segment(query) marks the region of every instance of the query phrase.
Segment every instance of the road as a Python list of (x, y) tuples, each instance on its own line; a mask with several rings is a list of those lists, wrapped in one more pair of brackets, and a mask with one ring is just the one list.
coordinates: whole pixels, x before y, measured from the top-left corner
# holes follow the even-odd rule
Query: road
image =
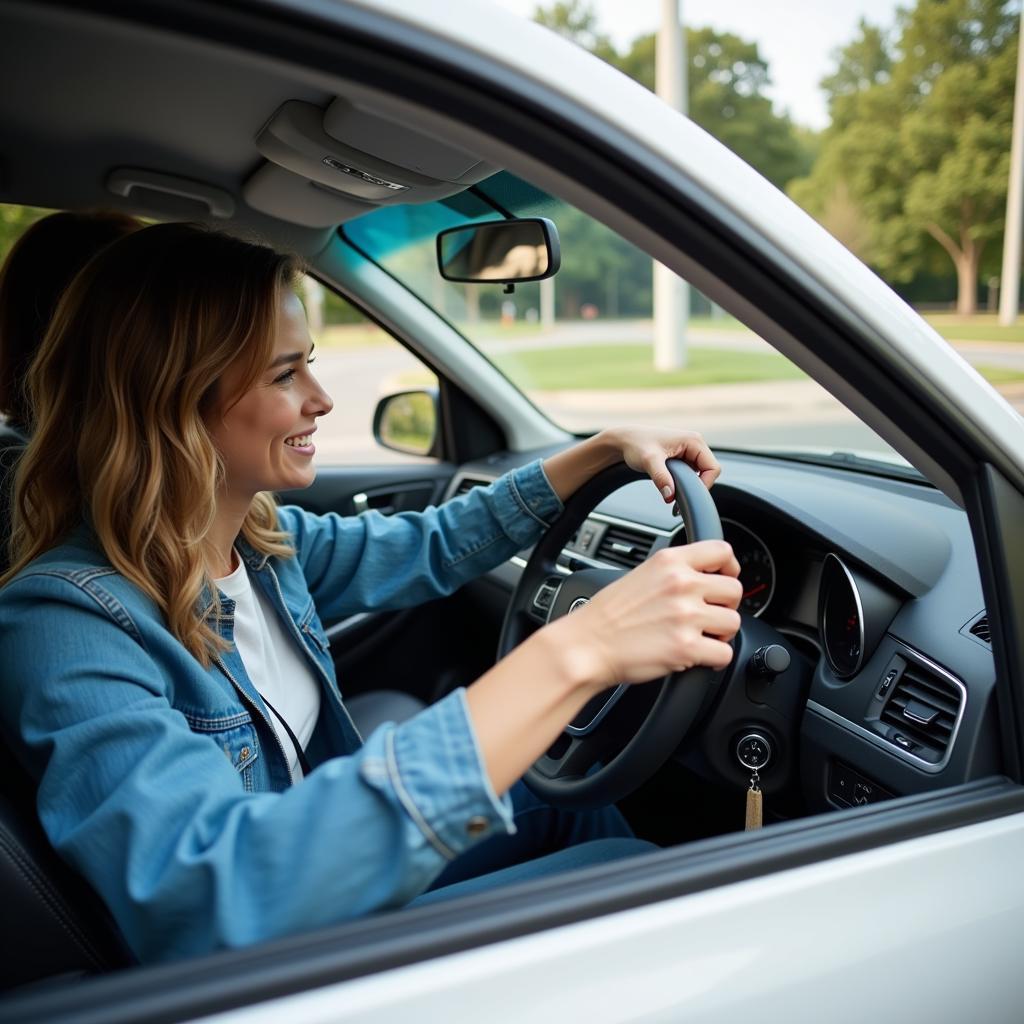
[[(779, 446), (797, 444), (885, 451), (887, 446), (813, 381), (778, 381), (685, 388), (590, 392), (586, 391), (539, 392), (531, 396), (559, 424), (573, 431), (587, 431), (598, 427), (641, 423), (653, 426), (685, 426), (700, 430), (714, 444)], [(336, 403), (333, 413), (322, 421), (317, 437), (318, 458), (323, 462), (370, 463), (408, 461), (408, 457), (387, 452), (374, 442), (371, 431), (373, 412), (380, 395), (402, 388), (401, 378), (420, 369), (416, 361), (397, 344), (354, 349), (323, 346), (318, 351), (316, 372)], [(544, 347), (587, 347), (599, 344), (650, 344), (649, 321), (600, 322), (563, 324), (542, 338), (483, 339), (479, 346), (489, 353)], [(954, 345), (973, 365), (1006, 367), (1024, 372), (1024, 344), (991, 342), (961, 342)], [(689, 344), (743, 351), (773, 351), (767, 343), (745, 331), (692, 328)], [(1012, 405), (1024, 414), (1024, 384), (1016, 383), (1001, 388)]]

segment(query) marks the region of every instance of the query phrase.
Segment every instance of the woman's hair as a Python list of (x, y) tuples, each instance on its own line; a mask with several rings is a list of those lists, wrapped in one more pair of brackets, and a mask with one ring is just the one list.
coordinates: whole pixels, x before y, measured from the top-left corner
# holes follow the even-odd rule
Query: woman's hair
[[(59, 541), (83, 519), (88, 520), (112, 566), (152, 598), (165, 614), (169, 630), (204, 664), (227, 645), (206, 622), (211, 611), (219, 613), (217, 590), (206, 573), (203, 546), (215, 515), (216, 494), (224, 469), (205, 421), (249, 389), (270, 361), (283, 289), (294, 285), (300, 271), (297, 259), (193, 224), (165, 224), (142, 229), (110, 245), (79, 274), (62, 299), (27, 379), (36, 426), (16, 473), (11, 568), (0, 584)], [(276, 508), (270, 494), (258, 494), (241, 528), (244, 539), (264, 555), (292, 555), (286, 535), (277, 530)], [(243, 380), (235, 395), (218, 394), (218, 380), (239, 359)]]
[(28, 367), (42, 340), (60, 298), (78, 272), (101, 248), (142, 226), (134, 217), (114, 211), (60, 212), (43, 218), (29, 227), (12, 248), (0, 271), (0, 410), (14, 426), (29, 427), (32, 417), (24, 386)]

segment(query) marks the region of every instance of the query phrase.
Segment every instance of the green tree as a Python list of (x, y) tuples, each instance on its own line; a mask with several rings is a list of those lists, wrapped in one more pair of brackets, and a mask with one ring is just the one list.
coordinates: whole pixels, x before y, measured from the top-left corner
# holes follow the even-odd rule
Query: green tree
[(892, 59), (886, 34), (881, 28), (870, 25), (863, 17), (858, 24), (858, 35), (851, 43), (835, 52), (832, 57), (837, 61), (836, 70), (821, 81), (820, 85), (827, 95), (832, 127), (838, 127), (848, 123), (849, 118), (856, 108), (855, 101), (851, 99), (869, 88), (890, 81), (892, 69)]
[[(687, 28), (688, 90), (688, 116), (781, 188), (794, 177), (807, 175), (813, 162), (814, 139), (796, 129), (787, 117), (774, 114), (770, 100), (764, 94), (770, 83), (768, 68), (756, 45), (730, 33), (719, 33), (710, 28)], [(595, 53), (653, 91), (655, 84), (655, 34), (637, 37), (628, 51), (620, 55), (599, 28), (593, 8), (583, 0), (561, 1), (535, 10), (534, 19)]]
[(32, 207), (0, 204), (0, 262), (6, 259), (7, 254), (21, 235), (32, 223), (51, 212), (47, 210)]
[(556, 298), (559, 317), (578, 318), (583, 304), (592, 304), (609, 317), (628, 317), (649, 316), (651, 311), (651, 262), (648, 256), (596, 220), (567, 205), (558, 209), (557, 221), (562, 251), (562, 265), (557, 277)]
[[(791, 184), (790, 195), (891, 281), (908, 281), (918, 272), (933, 272), (952, 261), (958, 277), (958, 312), (974, 313), (979, 276), (996, 258), (1005, 208), (1016, 57), (1015, 16), (1006, 0), (919, 0), (913, 9), (900, 12), (891, 50), (884, 34), (862, 21), (857, 38), (839, 53), (837, 71), (824, 80), (834, 121), (823, 139), (821, 154), (808, 178)], [(844, 237), (843, 219), (860, 225), (855, 238)], [(845, 196), (846, 212), (838, 217), (839, 198)]]
[[(788, 116), (775, 114), (765, 91), (771, 83), (768, 65), (761, 56), (756, 43), (746, 41), (731, 33), (720, 33), (710, 28), (685, 28), (688, 71), (688, 116), (780, 188), (791, 179), (808, 173), (811, 166), (811, 155)], [(652, 90), (655, 82), (656, 35), (650, 34), (636, 38), (628, 53), (615, 62), (620, 69)]]
[(590, 4), (583, 0), (558, 0), (549, 7), (536, 6), (533, 15), (533, 20), (562, 35), (610, 63), (615, 63), (618, 55), (608, 36), (599, 31), (597, 16)]

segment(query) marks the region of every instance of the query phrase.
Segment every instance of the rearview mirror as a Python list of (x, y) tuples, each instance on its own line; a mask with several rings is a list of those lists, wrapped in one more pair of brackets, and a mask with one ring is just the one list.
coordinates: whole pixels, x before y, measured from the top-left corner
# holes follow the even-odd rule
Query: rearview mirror
[(540, 280), (554, 275), (560, 267), (560, 250), (557, 230), (553, 222), (545, 218), (532, 218), (488, 222), (448, 229), (437, 236), (437, 255), (440, 274), (445, 280), (470, 283), (508, 283)]

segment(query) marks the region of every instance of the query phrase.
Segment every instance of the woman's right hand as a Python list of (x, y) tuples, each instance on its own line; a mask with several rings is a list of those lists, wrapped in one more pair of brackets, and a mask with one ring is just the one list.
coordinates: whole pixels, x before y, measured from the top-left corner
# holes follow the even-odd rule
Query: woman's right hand
[(732, 659), (731, 639), (741, 625), (737, 608), (742, 596), (738, 564), (730, 546), (722, 541), (706, 541), (659, 551), (647, 561), (595, 595), (580, 611), (560, 618), (536, 632), (467, 689), (467, 704), (491, 783), (497, 793), (503, 793), (541, 755), (592, 695), (620, 682), (646, 682), (701, 664), (723, 669)]
[(560, 643), (570, 646), (582, 662), (587, 683), (597, 692), (611, 685), (649, 681), (702, 664), (719, 670), (730, 663), (733, 653), (729, 642), (741, 626), (738, 608), (742, 595), (738, 564), (730, 545), (723, 541), (701, 541), (684, 546), (662, 549), (616, 582), (601, 590), (579, 611), (556, 621), (550, 628), (561, 632)]

